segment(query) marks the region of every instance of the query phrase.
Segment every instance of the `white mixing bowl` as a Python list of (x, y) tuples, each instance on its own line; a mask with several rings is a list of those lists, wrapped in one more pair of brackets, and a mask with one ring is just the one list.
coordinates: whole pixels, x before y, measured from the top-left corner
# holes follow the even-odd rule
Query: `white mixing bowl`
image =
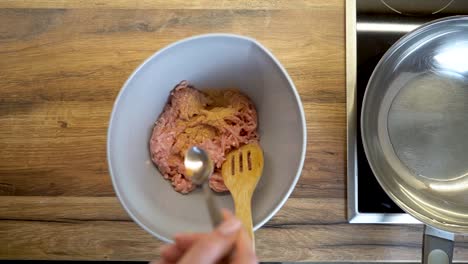
[[(279, 62), (267, 49), (253, 39), (235, 35), (221, 34), (208, 34), (185, 39), (170, 45), (154, 54), (135, 70), (124, 85), (117, 98), (112, 113), (108, 130), (107, 153), (109, 169), (115, 191), (123, 206), (136, 223), (155, 236), (168, 242), (176, 232), (198, 232), (211, 230), (211, 224), (205, 202), (201, 190), (196, 190), (189, 194), (183, 195), (174, 191), (169, 181), (165, 180), (150, 159), (149, 142), (153, 126), (167, 101), (170, 91), (182, 80), (186, 80), (200, 90), (205, 87), (238, 88), (252, 99), (258, 111), (260, 143), (264, 151), (265, 161), (263, 175), (254, 194), (252, 205), (254, 229), (258, 229), (276, 213), (288, 198), (300, 176), (305, 156), (306, 146), (306, 124), (302, 105), (298, 94), (291, 79)], [(233, 204), (230, 194), (216, 195), (217, 202), (222, 207), (233, 210)]]

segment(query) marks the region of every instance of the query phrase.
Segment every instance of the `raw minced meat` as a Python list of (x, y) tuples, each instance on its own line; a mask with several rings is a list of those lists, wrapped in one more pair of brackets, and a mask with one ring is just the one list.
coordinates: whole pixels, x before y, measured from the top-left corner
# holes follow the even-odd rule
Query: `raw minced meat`
[(155, 124), (150, 141), (150, 147), (151, 157), (165, 179), (170, 180), (175, 190), (184, 194), (192, 191), (195, 187), (190, 178), (185, 175), (184, 156), (187, 149), (191, 146), (198, 146), (206, 151), (215, 164), (215, 170), (209, 182), (210, 187), (216, 192), (228, 191), (221, 176), (221, 167), (227, 154), (245, 144), (258, 142), (257, 125), (257, 113), (252, 101), (238, 90), (197, 90), (186, 81), (182, 81), (172, 90), (167, 104)]

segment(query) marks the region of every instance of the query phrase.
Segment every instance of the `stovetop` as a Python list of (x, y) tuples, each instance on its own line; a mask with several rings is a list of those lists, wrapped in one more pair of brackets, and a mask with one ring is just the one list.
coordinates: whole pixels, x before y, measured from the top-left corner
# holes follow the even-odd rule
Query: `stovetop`
[(377, 63), (391, 45), (404, 35), (419, 26), (432, 20), (453, 15), (463, 15), (468, 14), (468, 1), (460, 0), (373, 0), (354, 0), (346, 2), (346, 59), (347, 93), (348, 175), (347, 179), (348, 191), (348, 220), (352, 223), (419, 223), (416, 219), (405, 213), (388, 197), (378, 183), (369, 166), (362, 144), (360, 129), (360, 114), (363, 98), (368, 81)]

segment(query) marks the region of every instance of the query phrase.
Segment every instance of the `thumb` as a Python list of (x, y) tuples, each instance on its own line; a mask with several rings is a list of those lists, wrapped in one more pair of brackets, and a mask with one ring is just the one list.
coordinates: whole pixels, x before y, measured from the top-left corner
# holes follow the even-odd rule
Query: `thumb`
[(232, 249), (236, 240), (238, 232), (241, 227), (241, 222), (233, 216), (226, 218), (226, 219), (215, 231), (204, 237), (195, 243), (183, 257), (179, 263), (181, 264), (198, 263), (208, 264), (215, 263), (229, 253)]

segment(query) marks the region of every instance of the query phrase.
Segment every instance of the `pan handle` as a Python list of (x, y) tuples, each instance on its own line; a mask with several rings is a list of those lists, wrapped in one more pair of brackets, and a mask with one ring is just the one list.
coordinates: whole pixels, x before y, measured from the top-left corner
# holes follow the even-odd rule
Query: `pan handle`
[(424, 232), (423, 247), (422, 253), (423, 253), (422, 260), (423, 258), (422, 264), (447, 264), (452, 263), (453, 256), (454, 238), (454, 234), (437, 229), (429, 226), (425, 226)]

